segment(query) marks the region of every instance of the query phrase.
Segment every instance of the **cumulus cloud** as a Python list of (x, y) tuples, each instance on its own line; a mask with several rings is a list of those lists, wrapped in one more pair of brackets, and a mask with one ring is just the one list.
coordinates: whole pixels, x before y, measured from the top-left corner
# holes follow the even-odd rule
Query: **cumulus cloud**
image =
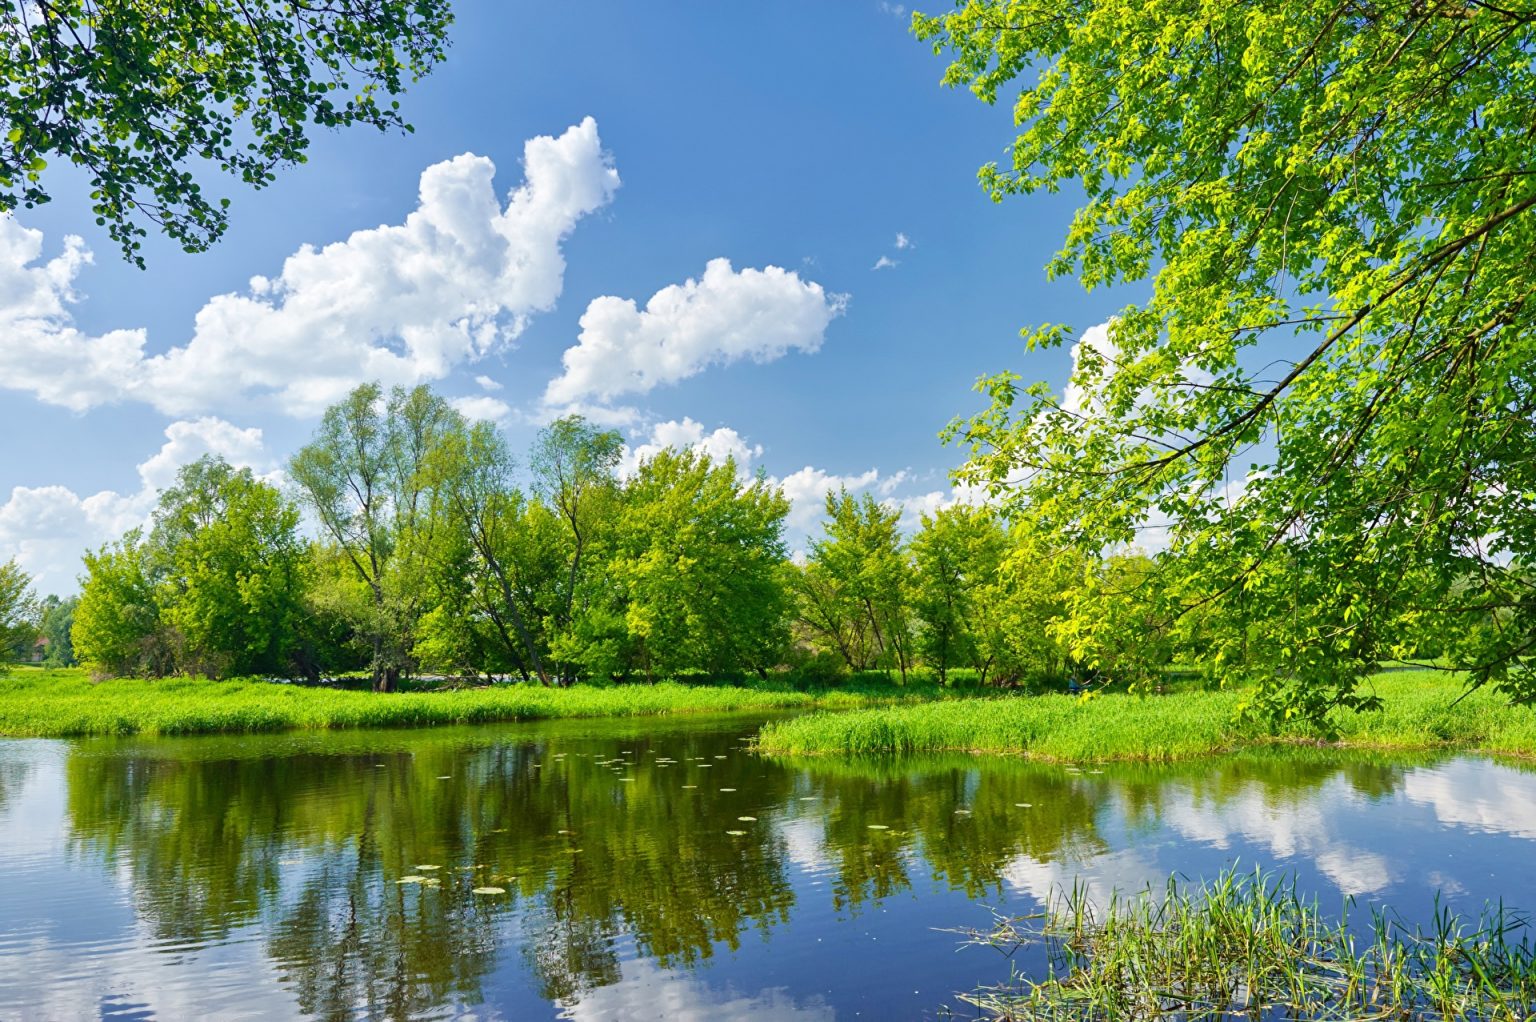
[(885, 255), (881, 255), (871, 269), (875, 271), (888, 268), (894, 268), (900, 263)]
[(784, 477), (771, 480), (780, 487), (792, 505), (786, 523), (790, 532), (802, 534), (810, 533), (824, 516), (826, 495), (844, 487), (851, 492), (862, 490), (876, 483), (880, 478), (879, 470), (873, 468), (856, 475), (837, 475), (809, 465)]
[(915, 247), (909, 236), (902, 232), (898, 232), (895, 239), (894, 245), (899, 250), (909, 249)]
[(694, 450), (709, 456), (712, 461), (718, 464), (729, 458), (734, 459), (738, 472), (744, 477), (750, 474), (750, 465), (763, 454), (763, 446), (750, 444), (734, 428), (720, 427), (707, 433), (702, 424), (690, 418), (655, 423), (644, 440), (626, 446), (620, 468), (620, 474), (626, 477), (633, 475), (643, 463), (665, 449)]
[(610, 202), (620, 177), (601, 147), (596, 124), (590, 117), (558, 137), (540, 136), (524, 144), (524, 181), (502, 205), (494, 192), (492, 160), (468, 153), (430, 167), (421, 175), (418, 207), (399, 224), (366, 229), (319, 249), (306, 245), (287, 259), (276, 277), (253, 277), (246, 292), (214, 296), (196, 315), (192, 338), (159, 354), (146, 356), (143, 330), (119, 330), (94, 338), (77, 331), (69, 314), (75, 277), (91, 258), (79, 238), (66, 238), (61, 254), (43, 263), (41, 233), (0, 218), (0, 327), (8, 338), (0, 353), (0, 386), (32, 393), (43, 401), (81, 410), (113, 400), (140, 400), (172, 415), (187, 415), (242, 400), (266, 400), (294, 415), (313, 414), (365, 379), (408, 385), (443, 378), (456, 365), (474, 360), (519, 336), (532, 315), (552, 308), (562, 290), (565, 265), (560, 244), (582, 218)]
[(702, 277), (658, 290), (641, 310), (633, 300), (604, 295), (592, 301), (581, 318), (578, 342), (563, 354), (563, 372), (546, 387), (545, 404), (556, 407), (592, 400), (606, 401), (623, 394), (648, 392), (658, 386), (679, 382), (709, 367), (747, 359), (766, 363), (795, 350), (814, 353), (821, 345), (827, 326), (845, 309), (846, 296), (827, 294), (819, 283), (802, 280), (797, 273), (774, 266), (734, 270), (728, 259), (711, 259)]
[(82, 553), (118, 537), (132, 527), (146, 525), (161, 490), (174, 483), (178, 469), (207, 454), (219, 455), (238, 467), (247, 467), (273, 481), (280, 476), (273, 460), (265, 450), (261, 429), (237, 427), (221, 419), (209, 417), (175, 422), (166, 427), (163, 446), (138, 466), (139, 491), (125, 494), (107, 490), (83, 497), (65, 486), (14, 487), (7, 502), (0, 504), (0, 562), (14, 557), (32, 576), (39, 592), (65, 593), (73, 589)]
[(467, 419), (494, 422), (502, 422), (511, 415), (512, 409), (506, 402), (488, 395), (449, 398), (449, 404)]
[(490, 392), (498, 391), (503, 389), (503, 385), (487, 375), (479, 375), (475, 377), (475, 382), (484, 390)]

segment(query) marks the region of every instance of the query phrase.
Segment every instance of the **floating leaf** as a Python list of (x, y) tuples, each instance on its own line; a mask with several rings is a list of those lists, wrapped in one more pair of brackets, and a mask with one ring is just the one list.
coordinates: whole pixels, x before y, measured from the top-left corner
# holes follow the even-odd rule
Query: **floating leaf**
[(738, 821), (745, 822), (756, 822), (758, 818), (751, 816), (747, 816), (738, 816)]
[(1022, 803), (1014, 803), (1015, 807), (1022, 808), (1031, 808), (1033, 804), (1021, 802)]
[(439, 870), (443, 867), (439, 865), (433, 865), (429, 864), (425, 865), (418, 864), (415, 868), (421, 871), (432, 871)]
[(737, 789), (729, 787), (723, 787), (718, 790), (724, 792), (735, 792)]
[(410, 875), (397, 880), (397, 884), (401, 884), (420, 883), (424, 882), (427, 878), (419, 875)]
[(890, 829), (887, 825), (875, 824), (867, 825), (867, 829), (881, 831), (889, 830)]
[(732, 836), (745, 836), (747, 832), (740, 830), (727, 830), (726, 833)]
[(474, 888), (472, 893), (479, 895), (501, 895), (507, 893), (504, 888), (496, 886), (484, 886)]

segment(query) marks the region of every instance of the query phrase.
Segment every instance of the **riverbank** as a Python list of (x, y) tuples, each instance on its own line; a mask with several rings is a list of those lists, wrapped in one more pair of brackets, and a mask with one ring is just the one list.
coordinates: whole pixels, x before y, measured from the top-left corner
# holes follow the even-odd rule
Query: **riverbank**
[(1459, 675), (1403, 671), (1378, 675), (1369, 684), (1385, 703), (1382, 712), (1337, 714), (1332, 737), (1300, 725), (1275, 735), (1256, 723), (1237, 720), (1240, 692), (1195, 692), (1155, 696), (1106, 694), (1087, 702), (1066, 695), (1008, 696), (940, 704), (862, 709), (844, 713), (817, 713), (767, 724), (760, 733), (757, 747), (766, 753), (799, 755), (964, 752), (1012, 754), (1063, 762), (1169, 761), (1282, 742), (1330, 742), (1344, 747), (1390, 750), (1454, 749), (1536, 757), (1536, 709), (1510, 706), (1499, 694), (1485, 688), (1457, 702), (1465, 687)]
[(668, 683), (558, 689), (521, 685), (386, 694), (294, 685), (255, 679), (216, 681), (190, 678), (90, 680), (82, 669), (52, 670), (19, 668), (0, 678), (0, 737), (56, 737), (257, 733), (301, 729), (340, 729), (431, 726), (552, 719), (803, 710), (842, 710), (946, 698), (955, 694), (936, 685), (873, 685), (804, 692), (783, 685), (709, 686)]

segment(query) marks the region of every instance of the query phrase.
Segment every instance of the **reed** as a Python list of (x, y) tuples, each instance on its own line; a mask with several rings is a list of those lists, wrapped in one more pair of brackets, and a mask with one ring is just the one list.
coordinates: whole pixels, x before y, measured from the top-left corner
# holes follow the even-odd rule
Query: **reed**
[(1378, 908), (1364, 932), (1349, 927), (1350, 902), (1335, 922), (1298, 893), (1293, 879), (1228, 870), (1209, 883), (1191, 887), (1172, 879), (1160, 898), (1149, 890), (1133, 897), (1113, 896), (1107, 906), (1098, 906), (1085, 888), (1076, 886), (1034, 917), (998, 920), (992, 931), (966, 931), (967, 942), (995, 947), (1013, 956), (1022, 946), (1044, 945), (1044, 977), (1031, 978), (1015, 966), (1007, 983), (961, 995), (966, 1002), (1005, 1022), (1178, 1019), (1184, 1022), (1230, 1018), (1305, 1020), (1415, 1019), (1425, 1022), (1528, 1022), (1536, 1011), (1536, 950), (1526, 932), (1527, 920), (1492, 905), (1471, 923), (1447, 911), (1437, 900), (1429, 927), (1411, 926)]

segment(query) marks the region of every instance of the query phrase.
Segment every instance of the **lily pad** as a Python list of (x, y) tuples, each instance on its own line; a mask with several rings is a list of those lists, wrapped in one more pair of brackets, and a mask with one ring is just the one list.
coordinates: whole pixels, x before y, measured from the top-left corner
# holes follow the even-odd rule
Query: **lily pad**
[(724, 792), (733, 792), (737, 791), (737, 789), (729, 787), (723, 787), (718, 790)]
[(742, 830), (727, 830), (726, 833), (732, 836), (745, 836), (747, 832)]
[(501, 895), (506, 893), (506, 889), (498, 886), (484, 886), (474, 888), (472, 893), (479, 895)]
[(397, 880), (397, 884), (402, 884), (419, 883), (423, 882), (428, 878), (418, 875), (410, 875)]
[(751, 816), (738, 816), (738, 821), (745, 822), (756, 822), (758, 818)]
[(442, 869), (441, 865), (422, 864), (417, 864), (416, 869), (420, 871), (434, 871)]
[(887, 825), (875, 824), (867, 825), (867, 829), (879, 831), (885, 831), (890, 829)]
[(1030, 808), (1034, 805), (1031, 803), (1026, 803), (1023, 802), (1019, 803), (1014, 803), (1015, 807), (1022, 808)]

